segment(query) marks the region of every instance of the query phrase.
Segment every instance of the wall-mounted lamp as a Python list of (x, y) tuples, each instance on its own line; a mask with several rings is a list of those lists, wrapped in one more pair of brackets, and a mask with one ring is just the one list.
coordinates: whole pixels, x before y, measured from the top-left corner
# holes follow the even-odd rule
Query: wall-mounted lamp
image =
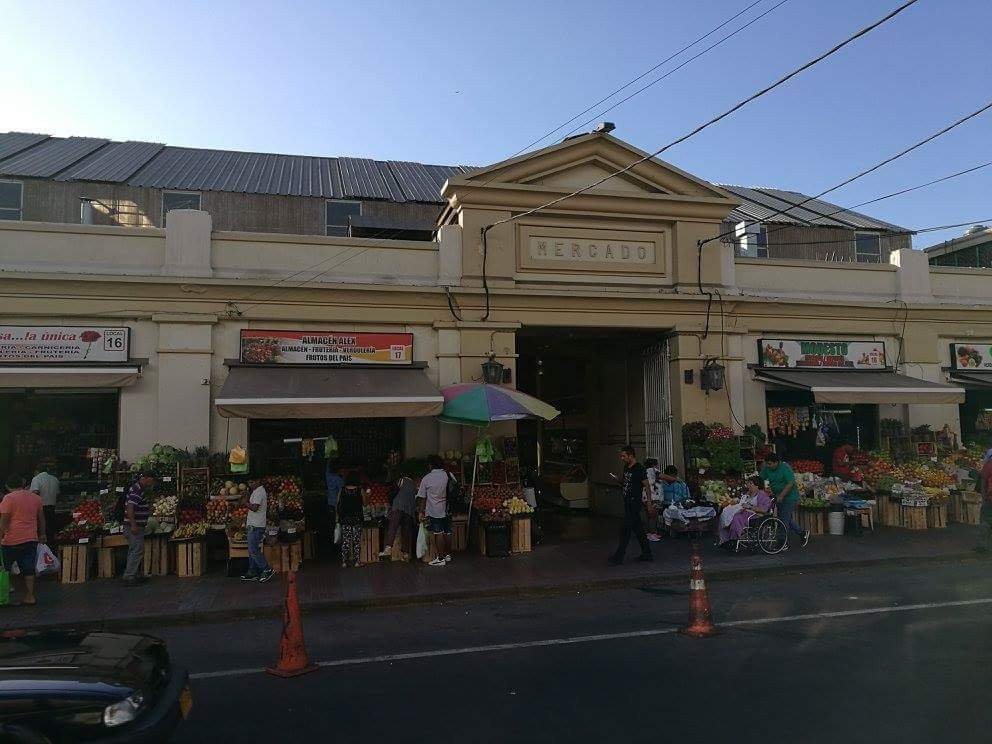
[(488, 360), (482, 364), (483, 379), (485, 383), (494, 385), (501, 384), (504, 378), (504, 365), (495, 359), (495, 354), (491, 353)]

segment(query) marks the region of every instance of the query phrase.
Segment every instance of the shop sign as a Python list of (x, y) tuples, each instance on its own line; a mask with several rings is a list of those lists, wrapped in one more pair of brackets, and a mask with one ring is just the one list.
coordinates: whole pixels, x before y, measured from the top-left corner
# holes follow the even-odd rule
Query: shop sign
[(129, 357), (129, 328), (89, 326), (81, 327), (0, 326), (0, 363), (62, 363), (85, 362), (127, 362)]
[(982, 369), (987, 370), (992, 369), (992, 347), (988, 344), (966, 343), (952, 343), (951, 348), (951, 354), (952, 364), (955, 369)]
[(782, 339), (759, 339), (759, 357), (761, 366), (772, 368), (821, 368), (867, 370), (886, 369), (886, 364), (884, 342), (874, 341), (798, 340)]
[(534, 235), (529, 238), (529, 252), (531, 260), (566, 263), (606, 263), (618, 265), (631, 264), (655, 264), (655, 243), (646, 241), (608, 240), (594, 240), (575, 238), (546, 237)]
[(365, 365), (410, 365), (413, 361), (413, 333), (357, 333), (326, 331), (251, 330), (241, 330), (240, 343), (240, 361), (245, 364), (330, 365), (360, 364)]

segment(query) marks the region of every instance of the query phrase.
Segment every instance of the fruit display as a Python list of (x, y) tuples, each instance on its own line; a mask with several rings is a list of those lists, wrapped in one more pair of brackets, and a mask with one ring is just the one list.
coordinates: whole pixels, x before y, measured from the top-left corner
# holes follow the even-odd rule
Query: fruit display
[(810, 498), (800, 498), (798, 503), (800, 508), (809, 509), (825, 509), (830, 507), (831, 503), (828, 499), (815, 497)]
[(719, 423), (713, 423), (708, 427), (707, 438), (722, 440), (726, 440), (733, 439), (735, 435), (733, 430), (727, 426)]
[(901, 481), (919, 481), (923, 486), (936, 487), (948, 487), (956, 484), (956, 479), (942, 468), (933, 463), (916, 461), (910, 461), (893, 468), (891, 475)]
[(80, 540), (89, 538), (94, 535), (94, 525), (86, 524), (76, 524), (75, 523), (67, 526), (54, 535), (56, 544), (69, 544), (78, 543)]
[(866, 482), (874, 488), (884, 488), (880, 484), (884, 478), (889, 478), (891, 477), (895, 467), (891, 462), (875, 457), (869, 456), (866, 462), (861, 465), (863, 476)]
[(249, 509), (245, 506), (240, 506), (231, 510), (229, 518), (229, 524), (236, 526), (244, 526)]
[(815, 460), (797, 459), (790, 462), (792, 468), (795, 473), (811, 473), (817, 475), (822, 475), (824, 471), (824, 467), (822, 463)]
[(243, 495), (247, 492), (247, 484), (243, 483), (236, 483), (230, 480), (223, 481), (219, 479), (214, 481), (212, 491), (217, 497), (230, 498), (237, 498)]
[(172, 540), (184, 540), (201, 538), (206, 535), (207, 527), (207, 522), (199, 521), (201, 522), (192, 522), (185, 524), (181, 524), (172, 534)]
[(178, 520), (180, 525), (200, 522), (204, 519), (205, 511), (203, 505), (184, 503), (180, 502), (178, 513)]
[(503, 502), (503, 506), (511, 515), (522, 514), (528, 514), (533, 513), (534, 509), (525, 501), (521, 498), (516, 496)]
[(231, 543), (245, 543), (247, 539), (247, 530), (242, 526), (241, 528), (230, 529), (228, 532), (228, 538)]
[(101, 502), (97, 499), (92, 499), (80, 503), (73, 511), (73, 519), (77, 524), (100, 525), (104, 522), (101, 509)]
[(812, 421), (809, 407), (768, 407), (768, 419), (769, 433), (786, 436), (794, 436), (810, 428)]
[(118, 521), (108, 520), (103, 526), (105, 532), (109, 534), (117, 534), (123, 532), (124, 526), (122, 522)]
[(221, 524), (226, 523), (230, 515), (230, 505), (227, 499), (217, 499), (209, 500), (206, 505), (206, 510), (207, 520), (212, 524)]
[(164, 496), (156, 500), (152, 506), (152, 516), (160, 519), (165, 518), (169, 518), (175, 516), (178, 504), (178, 497), (174, 496)]
[(209, 486), (208, 470), (205, 468), (186, 468), (181, 471), (181, 494), (183, 498), (195, 500), (203, 500), (207, 498)]
[(386, 484), (373, 484), (363, 491), (363, 504), (367, 506), (372, 506), (387, 507), (389, 504), (389, 497), (390, 487)]
[(498, 510), (502, 508), (504, 502), (519, 496), (521, 492), (519, 487), (510, 485), (487, 484), (476, 486), (473, 502), (473, 509), (482, 512)]

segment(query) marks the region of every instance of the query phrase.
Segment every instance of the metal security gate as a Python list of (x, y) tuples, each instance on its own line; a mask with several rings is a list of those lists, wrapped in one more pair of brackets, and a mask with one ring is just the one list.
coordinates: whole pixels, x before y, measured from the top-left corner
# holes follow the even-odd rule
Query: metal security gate
[(645, 436), (646, 456), (657, 458), (662, 467), (673, 462), (673, 453), (671, 423), (668, 346), (667, 341), (645, 348), (643, 360)]

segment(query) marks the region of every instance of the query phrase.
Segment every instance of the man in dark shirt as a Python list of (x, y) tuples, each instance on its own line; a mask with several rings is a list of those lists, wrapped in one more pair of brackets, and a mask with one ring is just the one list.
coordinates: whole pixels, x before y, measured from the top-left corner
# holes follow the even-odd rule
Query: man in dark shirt
[(651, 495), (646, 468), (637, 462), (634, 448), (628, 445), (620, 450), (620, 459), (624, 466), (622, 481), (622, 492), (624, 515), (617, 551), (610, 557), (609, 562), (613, 565), (619, 565), (623, 563), (625, 553), (631, 534), (636, 535), (642, 552), (637, 560), (648, 562), (654, 560), (641, 518), (641, 511), (645, 503), (649, 503)]
[(125, 501), (125, 511), (126, 533), (129, 544), (126, 567), (123, 578), (125, 584), (132, 586), (137, 584), (144, 580), (143, 576), (139, 577), (139, 570), (143, 559), (145, 530), (150, 514), (150, 507), (145, 493), (154, 484), (154, 477), (145, 473), (141, 473), (129, 489)]

